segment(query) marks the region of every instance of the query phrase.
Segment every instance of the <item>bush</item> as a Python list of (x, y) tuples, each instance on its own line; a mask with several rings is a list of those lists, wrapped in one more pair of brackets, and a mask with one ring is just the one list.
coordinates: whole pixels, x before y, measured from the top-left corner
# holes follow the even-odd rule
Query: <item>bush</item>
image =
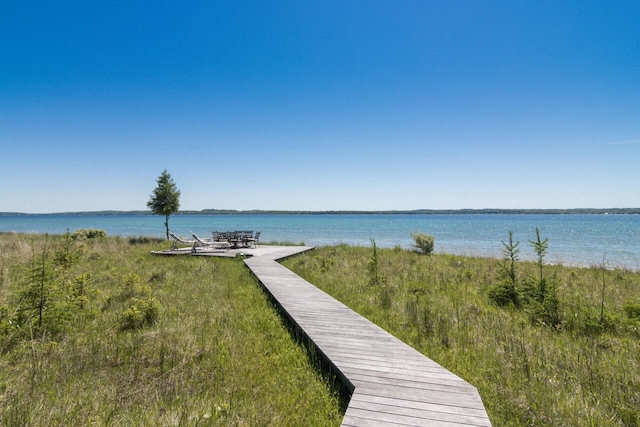
[(143, 283), (141, 277), (137, 274), (132, 272), (126, 275), (124, 279), (123, 296), (126, 297), (131, 297), (140, 296), (145, 297), (150, 295), (151, 289), (149, 285)]
[(372, 246), (373, 250), (371, 257), (369, 261), (369, 281), (370, 285), (374, 286), (385, 285), (385, 280), (380, 272), (379, 267), (379, 262), (377, 246), (374, 239), (371, 239)]
[(625, 313), (626, 316), (631, 319), (640, 319), (640, 300), (634, 301), (630, 300), (626, 300), (624, 304), (623, 309)]
[(147, 325), (151, 325), (157, 321), (160, 309), (160, 305), (157, 299), (153, 297), (149, 297), (145, 298), (133, 298), (131, 305), (123, 312), (120, 325), (122, 330), (137, 329)]
[(104, 230), (89, 228), (84, 229), (79, 229), (73, 232), (71, 236), (74, 240), (84, 240), (97, 238), (102, 237), (107, 237), (107, 232)]
[(560, 313), (560, 301), (557, 292), (557, 280), (555, 277), (550, 280), (544, 278), (539, 282), (534, 278), (530, 278), (523, 283), (519, 293), (520, 301), (524, 303), (526, 311), (532, 324), (542, 324), (555, 327), (559, 326), (561, 322)]
[(142, 278), (137, 274), (132, 272), (126, 275), (124, 279), (124, 285), (121, 296), (129, 300), (128, 306), (123, 312), (120, 321), (120, 329), (125, 330), (138, 329), (156, 322), (160, 311), (160, 304), (158, 300), (151, 296), (151, 289), (149, 285), (142, 282)]
[(424, 254), (429, 255), (433, 252), (434, 246), (434, 236), (426, 234), (421, 232), (415, 233), (410, 233), (414, 241), (414, 248), (420, 251)]
[(136, 237), (129, 237), (128, 241), (130, 245), (136, 245), (141, 244), (139, 245), (154, 243), (160, 243), (165, 241), (164, 239), (152, 237), (144, 236), (138, 236)]
[(512, 304), (517, 307), (519, 304), (518, 294), (516, 288), (515, 283), (507, 279), (502, 279), (488, 290), (488, 297), (499, 306), (506, 306)]

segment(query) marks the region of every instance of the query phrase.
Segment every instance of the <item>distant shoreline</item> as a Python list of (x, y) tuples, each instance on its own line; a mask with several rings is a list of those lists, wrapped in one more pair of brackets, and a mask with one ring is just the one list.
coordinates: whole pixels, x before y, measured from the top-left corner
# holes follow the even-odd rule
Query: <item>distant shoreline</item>
[[(457, 209), (453, 210), (445, 209), (392, 210), (365, 211), (353, 210), (302, 211), (270, 210), (230, 210), (220, 209), (188, 210), (178, 212), (174, 215), (247, 215), (276, 214), (301, 215), (369, 215), (375, 214), (392, 215), (402, 214), (423, 215), (445, 214), (449, 215), (498, 214), (521, 214), (525, 215), (540, 214), (558, 215), (567, 214), (618, 215), (623, 214), (640, 215), (640, 208), (572, 208), (570, 209)], [(93, 211), (45, 213), (0, 212), (0, 216), (32, 216), (41, 215), (62, 216), (113, 215), (154, 215), (151, 211), (145, 210), (123, 211), (108, 210), (106, 211)]]

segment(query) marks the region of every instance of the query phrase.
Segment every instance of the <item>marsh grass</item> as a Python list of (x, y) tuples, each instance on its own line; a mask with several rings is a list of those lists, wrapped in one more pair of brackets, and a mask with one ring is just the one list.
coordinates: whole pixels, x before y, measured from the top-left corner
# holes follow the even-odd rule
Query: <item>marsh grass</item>
[[(0, 234), (0, 426), (71, 425), (221, 425), (260, 426), (339, 425), (342, 415), (339, 395), (332, 379), (321, 374), (308, 350), (296, 341), (254, 278), (240, 260), (194, 257), (158, 257), (150, 255), (151, 250), (166, 249), (167, 243), (150, 240), (101, 237), (74, 242), (68, 249), (75, 255), (65, 270), (50, 257), (51, 290), (71, 282), (67, 295), (73, 295), (73, 289), (81, 287), (85, 302), (55, 328), (36, 329), (33, 322), (16, 317), (23, 302), (19, 297), (23, 288), (29, 286), (33, 261), (48, 247), (51, 255), (65, 248), (65, 236), (49, 236), (47, 243), (42, 235)], [(157, 313), (138, 324), (126, 324), (127, 309), (145, 298), (155, 300)], [(45, 300), (43, 316), (47, 319), (53, 299)]]
[[(509, 304), (499, 308), (489, 297), (489, 291), (504, 273), (504, 263), (499, 260), (438, 254), (427, 257), (399, 248), (375, 250), (376, 274), (384, 279), (385, 287), (371, 285), (370, 263), (373, 256), (373, 249), (342, 245), (320, 248), (285, 261), (285, 265), (438, 363), (470, 382), (478, 388), (494, 426), (636, 426), (640, 425), (640, 326), (638, 298), (640, 291), (640, 273), (622, 270), (607, 270), (603, 279), (603, 268), (572, 268), (544, 264), (544, 278), (554, 283), (557, 300), (557, 322), (551, 326), (530, 313), (530, 306)], [(540, 281), (540, 263), (517, 262), (519, 289), (533, 286)], [(603, 280), (606, 280), (605, 305), (602, 296)]]

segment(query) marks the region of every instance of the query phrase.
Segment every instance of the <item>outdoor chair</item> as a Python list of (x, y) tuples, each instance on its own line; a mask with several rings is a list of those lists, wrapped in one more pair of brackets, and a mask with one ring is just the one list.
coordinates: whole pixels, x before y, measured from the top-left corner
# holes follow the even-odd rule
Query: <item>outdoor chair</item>
[(250, 246), (252, 243), (253, 245), (256, 249), (259, 242), (259, 239), (261, 232), (262, 231), (257, 231), (253, 237), (251, 237), (247, 238), (247, 246)]
[(195, 233), (192, 233), (195, 242), (192, 248), (192, 252), (197, 252), (197, 248), (200, 247), (205, 248), (228, 249), (230, 245), (227, 241), (219, 241), (217, 242), (213, 240), (203, 239), (199, 238)]
[(253, 236), (253, 231), (249, 231), (243, 230), (245, 231), (236, 231), (238, 240), (244, 248), (245, 247), (249, 247), (249, 244)]
[(195, 243), (195, 241), (194, 240), (190, 240), (184, 239), (178, 236), (171, 232), (169, 232), (169, 236), (173, 239), (173, 243), (171, 249), (172, 250), (178, 250), (178, 243), (186, 244), (187, 245), (191, 245)]

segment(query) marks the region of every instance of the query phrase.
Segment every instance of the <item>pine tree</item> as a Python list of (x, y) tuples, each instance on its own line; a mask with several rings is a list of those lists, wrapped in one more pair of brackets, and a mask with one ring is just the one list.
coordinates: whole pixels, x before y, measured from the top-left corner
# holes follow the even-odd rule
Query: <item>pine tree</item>
[(543, 270), (544, 260), (546, 253), (548, 249), (548, 239), (541, 240), (539, 229), (536, 226), (536, 240), (528, 240), (536, 253), (537, 257), (537, 262), (539, 269), (539, 276), (540, 274), (538, 297), (541, 302), (544, 298), (545, 292), (546, 282), (543, 275)]
[(154, 214), (166, 216), (164, 224), (166, 229), (166, 238), (169, 239), (169, 218), (172, 213), (178, 212), (179, 208), (179, 201), (180, 193), (170, 174), (169, 174), (165, 168), (157, 180), (158, 185), (154, 190), (150, 197), (150, 199), (147, 203), (147, 207), (152, 210)]

